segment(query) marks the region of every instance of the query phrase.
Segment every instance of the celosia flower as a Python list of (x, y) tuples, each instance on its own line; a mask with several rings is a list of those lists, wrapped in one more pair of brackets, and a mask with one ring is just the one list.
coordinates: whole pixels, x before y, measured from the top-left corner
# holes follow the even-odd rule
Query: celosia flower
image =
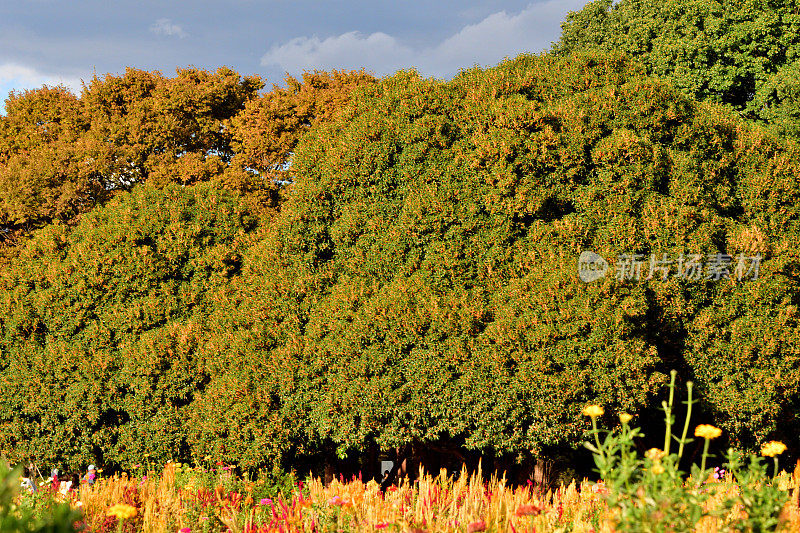
[(260, 505), (264, 506), (268, 505), (272, 505), (273, 501), (271, 499), (267, 498), (262, 498), (259, 503)]
[(788, 448), (785, 444), (779, 441), (771, 441), (762, 445), (761, 450), (761, 455), (767, 457), (774, 457), (783, 453)]
[(536, 515), (542, 512), (542, 508), (540, 506), (533, 504), (524, 504), (517, 508), (515, 513), (517, 516), (521, 516)]
[(187, 527), (183, 528), (182, 527), (179, 531), (179, 533), (191, 533), (191, 528)]
[(712, 425), (705, 424), (701, 424), (696, 427), (694, 435), (697, 437), (699, 437), (710, 440), (718, 437), (722, 434), (722, 430)]
[(627, 424), (631, 421), (633, 417), (631, 414), (623, 412), (619, 414), (619, 418), (621, 423), (623, 424)]
[(107, 512), (107, 516), (115, 516), (119, 520), (126, 520), (135, 517), (137, 514), (137, 509), (131, 505), (123, 504), (117, 504), (110, 507)]
[(656, 463), (651, 467), (651, 471), (655, 474), (658, 475), (664, 473), (665, 469), (661, 463)]
[(594, 404), (590, 404), (583, 408), (582, 414), (589, 417), (594, 418), (604, 415), (604, 409), (600, 405)]

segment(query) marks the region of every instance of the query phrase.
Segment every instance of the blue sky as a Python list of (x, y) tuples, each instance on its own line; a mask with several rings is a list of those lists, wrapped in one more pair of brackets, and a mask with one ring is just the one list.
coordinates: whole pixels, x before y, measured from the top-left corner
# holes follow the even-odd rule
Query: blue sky
[(464, 67), (491, 65), (520, 53), (544, 51), (560, 34), (560, 25), (568, 11), (580, 9), (586, 0), (485, 1), (476, 0), (428, 2), (416, 1), (379, 2), (288, 0), (248, 0), (168, 2), (118, 0), (64, 2), (53, 0), (25, 0), (0, 3), (0, 101), (4, 100), (10, 90), (62, 83), (79, 92), (82, 80), (89, 81), (94, 74), (121, 73), (129, 66), (172, 75), (178, 67), (216, 68), (225, 65), (241, 73), (262, 75), (268, 83), (281, 83), (286, 72), (297, 75), (308, 69), (362, 68), (381, 76), (412, 66), (427, 76), (448, 78)]

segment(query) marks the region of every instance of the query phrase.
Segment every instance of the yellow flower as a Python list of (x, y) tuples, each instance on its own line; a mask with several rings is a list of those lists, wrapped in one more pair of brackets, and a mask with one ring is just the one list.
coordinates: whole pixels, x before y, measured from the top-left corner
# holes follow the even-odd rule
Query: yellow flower
[(660, 463), (656, 463), (651, 467), (651, 471), (655, 474), (658, 475), (664, 473), (665, 471), (664, 467)]
[(107, 516), (115, 516), (119, 520), (126, 520), (135, 517), (137, 513), (137, 509), (135, 507), (125, 504), (116, 504), (109, 508), (107, 512)]
[(589, 417), (594, 418), (604, 415), (604, 409), (599, 405), (594, 404), (590, 404), (583, 408), (582, 414)]
[(761, 455), (768, 457), (774, 457), (783, 453), (788, 448), (785, 444), (779, 441), (771, 441), (762, 445), (761, 450)]
[(660, 449), (656, 448), (651, 448), (645, 452), (645, 456), (652, 461), (657, 462), (661, 460), (666, 454), (666, 452)]
[(694, 435), (706, 439), (713, 439), (718, 437), (722, 434), (722, 430), (714, 426), (706, 424), (701, 424), (696, 427)]
[(623, 412), (619, 414), (619, 418), (622, 424), (626, 424), (630, 422), (631, 421), (633, 417), (631, 414)]

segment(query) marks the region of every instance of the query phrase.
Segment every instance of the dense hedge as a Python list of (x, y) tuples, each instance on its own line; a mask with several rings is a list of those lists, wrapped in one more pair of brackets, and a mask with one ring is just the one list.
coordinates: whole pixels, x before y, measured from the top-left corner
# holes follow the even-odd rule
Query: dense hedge
[(121, 195), (105, 207), (90, 212), (73, 230), (54, 224), (36, 233), (2, 275), (0, 358), (0, 421), (0, 447), (16, 458), (37, 458), (56, 463), (109, 462), (128, 464), (141, 461), (147, 451), (162, 457), (178, 457), (188, 452), (186, 419), (195, 394), (210, 382), (213, 365), (197, 343), (215, 306), (226, 297), (231, 279), (238, 275), (244, 238), (254, 224), (236, 198), (205, 184), (186, 189), (174, 185), (160, 190), (144, 185)]
[[(225, 192), (227, 170), (199, 185), (142, 185), (83, 216), (75, 226), (48, 225), (23, 242), (2, 275), (0, 293), (0, 448), (17, 458), (33, 456), (56, 462), (137, 463), (145, 452), (160, 458), (214, 455), (250, 468), (292, 457), (348, 456), (371, 446), (480, 450), (506, 456), (546, 453), (579, 444), (587, 425), (579, 411), (588, 401), (606, 404), (609, 418), (622, 409), (646, 415), (659, 404), (667, 372), (674, 367), (699, 388), (707, 421), (720, 424), (738, 447), (753, 447), (767, 437), (783, 438), (797, 447), (799, 367), (797, 328), (800, 152), (795, 144), (782, 142), (720, 107), (694, 101), (667, 82), (647, 77), (640, 67), (614, 54), (520, 56), (488, 70), (472, 69), (445, 83), (404, 71), (383, 80), (319, 77), (334, 90), (347, 89), (334, 111), (292, 122), (292, 140), (259, 143), (257, 135), (238, 135), (241, 156), (261, 174), (281, 169), (285, 194), (274, 215), (250, 217), (247, 187)], [(590, 249), (611, 260), (620, 254), (762, 254), (760, 279), (617, 281), (612, 275), (588, 285), (577, 278), (577, 258)], [(247, 108), (232, 124), (264, 132), (278, 102), (306, 93), (299, 90)]]

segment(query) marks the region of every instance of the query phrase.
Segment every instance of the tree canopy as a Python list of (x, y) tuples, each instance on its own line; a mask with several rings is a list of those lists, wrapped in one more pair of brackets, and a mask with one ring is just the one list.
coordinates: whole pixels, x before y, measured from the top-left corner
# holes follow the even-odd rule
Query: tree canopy
[[(145, 452), (164, 459), (212, 454), (250, 469), (298, 457), (351, 456), (371, 446), (473, 450), (509, 457), (538, 455), (578, 445), (587, 426), (580, 409), (589, 401), (606, 404), (608, 417), (623, 410), (644, 416), (659, 403), (670, 368), (695, 382), (704, 401), (703, 414), (725, 429), (732, 445), (744, 448), (797, 433), (800, 384), (797, 324), (800, 149), (718, 104), (698, 101), (619, 53), (520, 56), (492, 68), (466, 70), (450, 81), (436, 81), (407, 70), (377, 81), (362, 74), (311, 74), (299, 85), (247, 98), (235, 73), (206, 87), (215, 103), (230, 98), (236, 114), (231, 110), (174, 116), (163, 126), (112, 126), (116, 118), (146, 112), (148, 98), (133, 98), (143, 110), (123, 113), (125, 98), (103, 98), (102, 83), (77, 98), (57, 88), (14, 97), (5, 128), (23, 126), (22, 113), (42, 113), (41, 125), (25, 135), (7, 136), (3, 171), (26, 150), (20, 142), (38, 147), (78, 132), (119, 136), (106, 149), (126, 156), (135, 183), (72, 221), (45, 224), (17, 245), (0, 278), (0, 448), (13, 456), (74, 463), (89, 459), (124, 465)], [(613, 273), (590, 284), (578, 279), (578, 256), (588, 249), (610, 260), (625, 255), (762, 256), (760, 277), (618, 279)], [(247, 186), (230, 186), (233, 174), (256, 180), (282, 173), (290, 153), (292, 165), (278, 184), (282, 200), (266, 217), (252, 198), (263, 193)], [(157, 75), (128, 72), (124, 86), (147, 94), (158, 89)], [(199, 163), (220, 162), (208, 179), (193, 173), (192, 152)], [(110, 110), (88, 119), (81, 108), (100, 100)], [(172, 161), (163, 180), (158, 161)]]
[(556, 52), (562, 54), (590, 49), (621, 52), (642, 63), (649, 74), (667, 79), (695, 98), (729, 105), (746, 117), (774, 127), (780, 134), (794, 138), (800, 136), (800, 105), (797, 97), (800, 78), (796, 77), (800, 55), (800, 4), (793, 0), (620, 0), (593, 0), (580, 10), (568, 15), (560, 41), (555, 46)]

